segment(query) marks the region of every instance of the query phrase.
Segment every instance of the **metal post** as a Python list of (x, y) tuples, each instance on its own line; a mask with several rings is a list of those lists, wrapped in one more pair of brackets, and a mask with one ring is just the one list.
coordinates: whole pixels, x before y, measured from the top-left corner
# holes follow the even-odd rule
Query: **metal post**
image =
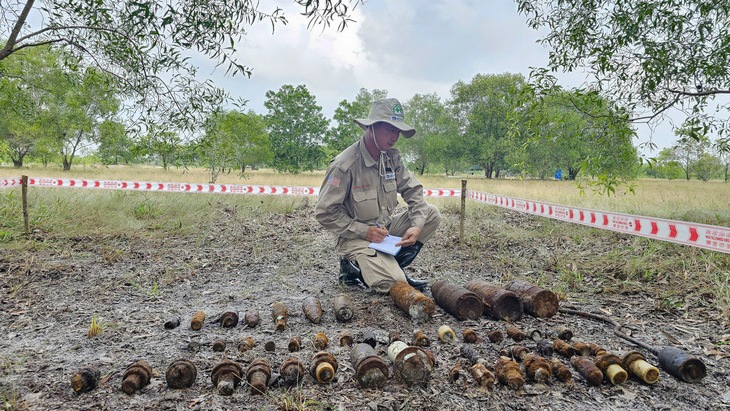
[(26, 238), (30, 236), (29, 222), (28, 209), (27, 194), (28, 182), (28, 178), (25, 174), (22, 177), (22, 190), (21, 188), (22, 196), (22, 201), (24, 224)]
[(467, 180), (462, 178), (461, 183), (461, 206), (460, 221), (459, 236), (459, 240), (460, 246), (463, 246), (464, 240), (464, 224), (465, 214), (466, 194)]

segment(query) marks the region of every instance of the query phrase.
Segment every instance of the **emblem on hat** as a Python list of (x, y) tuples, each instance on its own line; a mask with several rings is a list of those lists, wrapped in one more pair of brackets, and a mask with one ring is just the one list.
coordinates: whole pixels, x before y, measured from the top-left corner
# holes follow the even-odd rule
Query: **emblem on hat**
[(395, 104), (392, 108), (392, 112), (398, 116), (402, 116), (403, 114), (403, 110), (401, 105), (399, 104)]

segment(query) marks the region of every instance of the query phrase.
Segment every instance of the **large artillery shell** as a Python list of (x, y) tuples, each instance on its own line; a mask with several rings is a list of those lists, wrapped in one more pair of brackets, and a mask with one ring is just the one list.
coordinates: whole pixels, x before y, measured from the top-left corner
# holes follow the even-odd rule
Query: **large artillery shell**
[(295, 352), (300, 351), (301, 347), (301, 338), (299, 337), (292, 337), (289, 342), (288, 344), (288, 348), (289, 352)]
[(233, 308), (229, 308), (221, 314), (220, 322), (220, 326), (226, 328), (230, 328), (234, 327), (238, 324), (239, 320), (239, 316), (237, 310)]
[(339, 294), (334, 298), (333, 303), (335, 316), (338, 321), (345, 322), (350, 321), (354, 315), (354, 311), (352, 302), (350, 296), (347, 294)]
[(311, 322), (315, 324), (319, 324), (321, 320), (323, 313), (320, 301), (314, 297), (308, 296), (310, 297), (305, 298), (302, 305), (302, 308), (307, 319)]
[(432, 294), (437, 304), (458, 319), (461, 320), (467, 319), (474, 320), (478, 319), (483, 313), (483, 302), (476, 294), (457, 284), (443, 281), (436, 281), (431, 288)]
[(272, 306), (271, 313), (272, 319), (275, 323), (275, 331), (282, 331), (286, 329), (287, 321), (287, 307), (283, 303), (279, 302), (275, 302)]
[(477, 383), (480, 386), (488, 389), (492, 389), (495, 383), (495, 378), (493, 374), (481, 363), (477, 363), (470, 367), (470, 371), (474, 379)]
[(123, 376), (122, 389), (126, 394), (131, 394), (148, 384), (152, 375), (152, 369), (148, 362), (143, 360), (141, 360), (134, 363), (127, 368)]
[(191, 328), (196, 331), (200, 330), (203, 326), (205, 319), (205, 313), (202, 311), (197, 311), (193, 316), (191, 320)]
[(505, 357), (500, 357), (495, 364), (495, 372), (497, 377), (502, 384), (507, 385), (513, 389), (520, 389), (525, 383), (519, 364)]
[(271, 376), (271, 369), (267, 361), (261, 357), (253, 361), (249, 366), (246, 372), (246, 377), (250, 387), (250, 392), (252, 395), (265, 394), (267, 390), (269, 379)]
[(513, 340), (516, 342), (520, 342), (524, 340), (525, 338), (525, 334), (520, 330), (517, 327), (509, 325), (511, 326), (508, 326), (506, 331), (508, 336)]
[(585, 357), (581, 356), (574, 356), (571, 361), (573, 368), (577, 370), (588, 382), (595, 386), (599, 386), (603, 380), (603, 373), (595, 365), (591, 360)]
[(500, 287), (491, 284), (483, 280), (475, 280), (466, 284), (465, 288), (477, 294), (483, 300), (483, 308), (484, 314), (496, 319), (500, 319), (511, 322), (519, 319), (523, 314), (523, 306), (521, 301), (517, 295)]
[(89, 391), (93, 390), (97, 386), (100, 376), (100, 372), (97, 368), (90, 366), (82, 369), (72, 376), (71, 380), (71, 384), (72, 388), (75, 392), (80, 393)]
[(551, 359), (549, 363), (551, 367), (553, 375), (558, 381), (563, 382), (567, 382), (572, 378), (572, 374), (570, 370), (558, 359)]
[(463, 331), (463, 338), (465, 342), (470, 343), (476, 343), (478, 339), (477, 333), (472, 329), (468, 328)]
[(320, 332), (321, 333), (317, 333), (313, 339), (313, 343), (316, 349), (321, 351), (325, 349), (328, 343), (328, 339), (326, 335), (324, 333)]
[(546, 383), (552, 373), (552, 370), (548, 362), (543, 358), (534, 354), (527, 354), (522, 358), (527, 376), (538, 383)]
[(676, 377), (686, 382), (694, 383), (698, 382), (706, 376), (706, 366), (700, 359), (693, 357), (688, 353), (675, 347), (667, 346), (660, 350), (656, 349), (653, 351), (658, 351), (657, 355), (660, 363), (663, 368)]
[(595, 358), (594, 363), (605, 375), (610, 382), (615, 385), (623, 384), (626, 380), (628, 376), (627, 372), (621, 367), (621, 359), (616, 355), (608, 352), (604, 352)]
[(244, 320), (247, 326), (251, 328), (257, 326), (260, 320), (260, 316), (258, 311), (256, 309), (252, 309), (252, 310), (247, 311), (244, 317)]
[(558, 312), (559, 306), (559, 302), (557, 296), (552, 292), (523, 281), (515, 280), (507, 283), (504, 288), (515, 293), (522, 301), (524, 310), (531, 315), (542, 318), (549, 318), (553, 316)]
[(301, 382), (304, 377), (305, 370), (303, 364), (299, 361), (293, 358), (288, 358), (282, 365), (280, 371), (281, 380), (285, 386), (292, 386), (297, 385)]
[(387, 364), (378, 356), (373, 347), (365, 343), (361, 343), (352, 348), (351, 355), (351, 362), (356, 372), (356, 378), (360, 386), (364, 388), (381, 387), (386, 383), (389, 374)]
[(400, 281), (392, 285), (389, 291), (392, 300), (398, 307), (407, 312), (413, 321), (420, 322), (428, 320), (435, 311), (435, 307), (434, 302), (422, 293), (417, 290), (404, 281)]
[(395, 375), (403, 381), (410, 385), (424, 383), (429, 379), (434, 365), (430, 358), (424, 350), (418, 347), (408, 346), (403, 341), (396, 341), (387, 348), (388, 355), (393, 364), (393, 368)]
[(578, 351), (571, 345), (560, 339), (555, 339), (553, 343), (553, 347), (554, 351), (568, 358), (573, 356), (578, 355)]
[(647, 383), (652, 384), (656, 383), (659, 379), (660, 374), (658, 369), (647, 362), (643, 354), (633, 351), (625, 354), (622, 358), (622, 367), (628, 372), (630, 372)]
[(438, 335), (442, 342), (446, 343), (450, 343), (454, 341), (455, 339), (455, 334), (453, 330), (447, 325), (443, 325), (439, 327), (437, 331)]
[(175, 389), (191, 387), (197, 376), (197, 370), (195, 366), (191, 361), (184, 359), (180, 359), (172, 363), (168, 368), (165, 375), (167, 385), (171, 388)]
[(239, 364), (229, 360), (223, 360), (214, 367), (211, 375), (211, 379), (214, 385), (217, 388), (220, 395), (228, 396), (232, 395), (235, 389), (239, 384), (243, 377), (243, 369)]
[(324, 352), (318, 352), (314, 356), (310, 365), (310, 375), (321, 383), (325, 384), (332, 381), (338, 368), (338, 364), (335, 358), (330, 353)]

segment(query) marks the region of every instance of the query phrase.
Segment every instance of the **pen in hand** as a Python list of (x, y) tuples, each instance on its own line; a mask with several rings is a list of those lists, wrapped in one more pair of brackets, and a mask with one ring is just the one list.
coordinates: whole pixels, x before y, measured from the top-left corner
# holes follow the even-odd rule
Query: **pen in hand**
[[(382, 229), (382, 227), (377, 223), (379, 222), (375, 221), (375, 225), (377, 228)], [(386, 234), (386, 237), (390, 236), (388, 235), (390, 234)]]

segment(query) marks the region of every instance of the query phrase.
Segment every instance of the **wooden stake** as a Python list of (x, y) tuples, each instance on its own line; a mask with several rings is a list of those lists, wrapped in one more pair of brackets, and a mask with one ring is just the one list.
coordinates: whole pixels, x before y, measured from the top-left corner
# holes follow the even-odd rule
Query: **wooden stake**
[(464, 226), (465, 214), (466, 194), (467, 180), (462, 178), (461, 183), (461, 204), (460, 221), (459, 236), (459, 240), (460, 246), (463, 246), (464, 240)]
[(24, 175), (22, 177), (22, 190), (21, 188), (22, 196), (22, 201), (24, 224), (26, 238), (30, 236), (29, 222), (28, 207), (27, 196), (28, 180), (28, 176)]

